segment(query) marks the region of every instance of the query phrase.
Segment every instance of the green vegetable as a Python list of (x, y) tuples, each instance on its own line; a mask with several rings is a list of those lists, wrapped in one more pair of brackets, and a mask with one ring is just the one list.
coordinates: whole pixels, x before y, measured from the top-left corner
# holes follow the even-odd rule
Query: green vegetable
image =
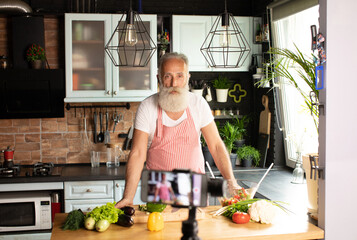
[(103, 220), (99, 220), (96, 224), (96, 229), (98, 232), (102, 232), (106, 231), (109, 227), (110, 226), (110, 222), (108, 220), (102, 219)]
[(83, 212), (79, 209), (78, 210), (74, 210), (70, 212), (69, 213), (63, 226), (62, 225), (62, 230), (76, 230), (84, 226), (84, 216)]
[(90, 213), (87, 213), (86, 218), (91, 217), (97, 222), (100, 220), (108, 220), (109, 223), (114, 223), (118, 221), (118, 215), (123, 214), (123, 211), (119, 209), (115, 208), (115, 202), (111, 203), (108, 203), (99, 207), (94, 208)]
[(161, 212), (166, 208), (166, 204), (159, 203), (155, 203), (149, 202), (146, 204), (147, 210), (149, 212)]

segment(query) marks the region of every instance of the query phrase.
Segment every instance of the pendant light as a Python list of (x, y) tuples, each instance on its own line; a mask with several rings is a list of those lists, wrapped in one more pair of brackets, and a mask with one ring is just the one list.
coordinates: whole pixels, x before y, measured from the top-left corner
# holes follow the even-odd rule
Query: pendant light
[(210, 67), (221, 68), (237, 68), (241, 67), (251, 51), (250, 47), (237, 22), (232, 14), (227, 12), (227, 5), (225, 0), (225, 9), (224, 13), (219, 14), (214, 23), (201, 48), (201, 52), (204, 56)]
[(151, 58), (154, 54), (156, 50), (156, 46), (145, 26), (138, 13), (132, 10), (132, 4), (130, 0), (130, 8), (128, 12), (124, 12), (119, 21), (117, 26), (114, 31), (111, 37), (105, 47), (105, 51), (109, 56), (115, 66), (121, 66), (144, 67), (148, 64)]

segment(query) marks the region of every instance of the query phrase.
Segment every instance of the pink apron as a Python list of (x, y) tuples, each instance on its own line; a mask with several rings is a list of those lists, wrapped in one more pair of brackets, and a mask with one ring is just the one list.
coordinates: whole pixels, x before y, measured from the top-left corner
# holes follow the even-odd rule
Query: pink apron
[(160, 200), (162, 200), (169, 201), (170, 199), (169, 187), (168, 187), (166, 183), (160, 183), (159, 194)]
[(158, 117), (156, 130), (150, 147), (148, 151), (146, 165), (147, 169), (156, 170), (172, 171), (174, 169), (189, 169), (198, 173), (205, 173), (204, 163), (204, 159), (198, 139), (198, 134), (196, 131), (192, 117), (188, 108), (186, 110), (187, 118), (178, 125), (174, 127), (167, 127), (162, 124), (162, 110), (159, 106), (158, 113)]

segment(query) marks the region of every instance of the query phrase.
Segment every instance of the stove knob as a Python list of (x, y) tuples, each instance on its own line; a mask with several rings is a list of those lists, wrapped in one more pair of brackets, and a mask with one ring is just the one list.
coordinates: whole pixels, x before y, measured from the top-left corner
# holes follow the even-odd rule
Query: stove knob
[(31, 176), (30, 175), (30, 172), (26, 172), (25, 175), (27, 177)]

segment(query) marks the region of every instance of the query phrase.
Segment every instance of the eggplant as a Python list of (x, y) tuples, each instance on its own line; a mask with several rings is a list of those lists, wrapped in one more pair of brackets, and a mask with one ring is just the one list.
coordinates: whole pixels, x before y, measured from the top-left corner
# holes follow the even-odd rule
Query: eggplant
[(122, 207), (121, 210), (123, 210), (125, 215), (131, 216), (134, 215), (135, 211), (135, 210), (134, 208), (129, 206), (124, 206), (126, 207)]
[(124, 214), (122, 214), (118, 216), (118, 221), (115, 223), (118, 225), (126, 227), (130, 227), (134, 225), (134, 221), (132, 217), (128, 215)]

